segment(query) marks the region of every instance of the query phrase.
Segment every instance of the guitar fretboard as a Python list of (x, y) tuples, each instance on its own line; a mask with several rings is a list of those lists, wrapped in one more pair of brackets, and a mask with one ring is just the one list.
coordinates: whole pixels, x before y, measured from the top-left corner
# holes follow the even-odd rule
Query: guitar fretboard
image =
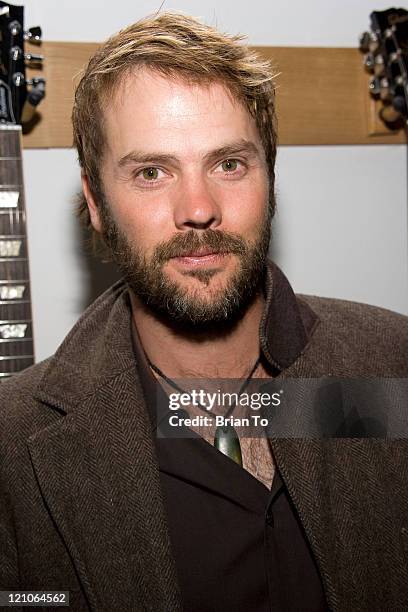
[(21, 126), (0, 124), (0, 380), (24, 369), (34, 363), (34, 356), (29, 267), (27, 241), (21, 148)]

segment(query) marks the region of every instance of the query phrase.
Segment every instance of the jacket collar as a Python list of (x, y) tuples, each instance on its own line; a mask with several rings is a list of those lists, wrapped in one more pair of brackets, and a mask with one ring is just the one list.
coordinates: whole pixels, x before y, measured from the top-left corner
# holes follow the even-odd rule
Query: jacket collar
[(317, 315), (307, 304), (296, 297), (287, 279), (280, 269), (269, 261), (266, 269), (265, 286), (266, 305), (260, 325), (260, 341), (263, 352), (269, 362), (281, 372), (292, 365), (306, 348), (319, 322)]
[(67, 414), (119, 375), (136, 369), (130, 340), (131, 320), (129, 294), (123, 282), (119, 281), (92, 304), (79, 319), (50, 361), (38, 385), (35, 397)]

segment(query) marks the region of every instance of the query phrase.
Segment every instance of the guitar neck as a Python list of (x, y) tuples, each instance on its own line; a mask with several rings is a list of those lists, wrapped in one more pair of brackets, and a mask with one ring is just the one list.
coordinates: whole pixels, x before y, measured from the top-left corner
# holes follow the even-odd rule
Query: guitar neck
[(0, 124), (0, 379), (13, 375), (34, 363), (33, 333), (29, 266), (22, 162), (21, 129), (20, 125)]

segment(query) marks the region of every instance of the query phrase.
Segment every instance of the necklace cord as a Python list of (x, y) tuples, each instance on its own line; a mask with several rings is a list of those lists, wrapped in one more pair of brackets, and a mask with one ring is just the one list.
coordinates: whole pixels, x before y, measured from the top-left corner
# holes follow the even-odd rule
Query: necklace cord
[[(147, 358), (148, 363), (151, 369), (159, 376), (170, 386), (176, 390), (182, 393), (188, 393), (174, 382), (173, 380), (168, 377), (154, 364)], [(245, 380), (241, 386), (238, 392), (238, 397), (242, 394), (249, 384), (255, 372), (259, 365), (261, 360), (259, 355)], [(235, 402), (227, 411), (224, 418), (228, 418), (234, 410), (237, 404)], [(207, 409), (198, 402), (197, 403), (198, 406), (207, 413)]]

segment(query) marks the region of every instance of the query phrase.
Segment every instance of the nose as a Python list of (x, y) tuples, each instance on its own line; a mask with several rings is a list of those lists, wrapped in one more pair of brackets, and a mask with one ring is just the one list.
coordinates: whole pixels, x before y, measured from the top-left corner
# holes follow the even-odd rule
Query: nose
[(221, 209), (215, 193), (205, 176), (188, 176), (180, 184), (180, 188), (176, 204), (174, 210), (174, 219), (176, 227), (180, 230), (187, 229), (213, 229), (220, 225), (222, 220)]

